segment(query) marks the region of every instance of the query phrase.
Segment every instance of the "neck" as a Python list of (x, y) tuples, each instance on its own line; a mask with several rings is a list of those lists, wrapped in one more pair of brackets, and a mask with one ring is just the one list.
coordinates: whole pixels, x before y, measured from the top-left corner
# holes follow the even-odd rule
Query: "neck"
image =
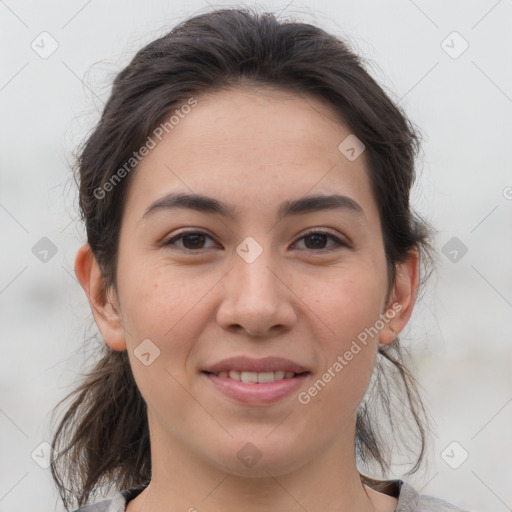
[(240, 476), (219, 468), (215, 463), (206, 461), (185, 448), (182, 443), (175, 442), (156, 427), (151, 430), (152, 448), (152, 479), (148, 487), (138, 496), (128, 504), (127, 512), (161, 512), (179, 510), (191, 512), (259, 512), (263, 510), (277, 512), (303, 511), (314, 512), (337, 512), (347, 510), (354, 512), (375, 512), (395, 510), (397, 500), (377, 492), (362, 484), (356, 465), (354, 450), (355, 425), (348, 426), (334, 444), (293, 470), (279, 474), (265, 469), (263, 475), (250, 477)]

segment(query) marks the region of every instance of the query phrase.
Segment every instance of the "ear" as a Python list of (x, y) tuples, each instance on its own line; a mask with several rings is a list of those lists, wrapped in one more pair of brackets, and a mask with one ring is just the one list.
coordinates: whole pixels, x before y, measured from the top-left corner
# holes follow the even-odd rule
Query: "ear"
[(407, 323), (412, 313), (416, 300), (419, 283), (419, 253), (416, 247), (409, 251), (407, 260), (397, 266), (397, 271), (394, 285), (389, 296), (387, 308), (385, 314), (388, 320), (383, 328), (380, 332), (379, 342), (382, 344), (391, 344)]
[(107, 290), (98, 264), (92, 252), (89, 244), (85, 244), (78, 250), (75, 260), (75, 273), (88, 298), (95, 320), (105, 342), (111, 349), (121, 351), (126, 349), (125, 331), (122, 323), (122, 319), (119, 306), (116, 302), (115, 295), (111, 290)]

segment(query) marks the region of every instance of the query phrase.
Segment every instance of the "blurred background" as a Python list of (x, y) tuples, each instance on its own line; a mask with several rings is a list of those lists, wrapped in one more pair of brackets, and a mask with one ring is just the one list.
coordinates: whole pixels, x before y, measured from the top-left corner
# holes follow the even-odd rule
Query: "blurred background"
[[(307, 3), (294, 1), (259, 2), (257, 6), (318, 25), (345, 38), (367, 61), (369, 70), (422, 131), (424, 143), (413, 200), (415, 208), (437, 228), (438, 267), (401, 337), (412, 350), (417, 375), (436, 428), (428, 464), (422, 473), (405, 479), (423, 493), (435, 495), (472, 511), (512, 511), (512, 349), (510, 324), (512, 319), (512, 65), (512, 4), (511, 0), (449, 1), (396, 0), (390, 1), (325, 0)], [(0, 283), (1, 340), (0, 376), (0, 512), (62, 510), (47, 467), (50, 412), (77, 380), (92, 346), (86, 339), (93, 332), (89, 306), (73, 272), (74, 255), (86, 238), (77, 217), (75, 185), (70, 172), (74, 151), (97, 121), (112, 80), (138, 49), (189, 16), (223, 6), (232, 7), (241, 4), (155, 0), (151, 2), (75, 0), (39, 2), (0, 1), (0, 45), (1, 164), (0, 219), (2, 241)]]

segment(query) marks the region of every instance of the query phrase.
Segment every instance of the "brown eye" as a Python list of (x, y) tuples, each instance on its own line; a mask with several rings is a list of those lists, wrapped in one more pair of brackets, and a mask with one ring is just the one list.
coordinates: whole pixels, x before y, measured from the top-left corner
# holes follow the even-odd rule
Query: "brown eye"
[[(211, 237), (205, 233), (201, 232), (193, 232), (191, 231), (187, 232), (183, 232), (163, 243), (166, 247), (175, 245), (179, 249), (191, 251), (200, 250), (205, 248), (204, 245), (206, 239), (211, 239)], [(182, 246), (181, 247), (175, 242), (181, 242)]]
[[(344, 247), (349, 247), (349, 245), (330, 233), (325, 231), (311, 231), (298, 239), (297, 243), (301, 240), (305, 240), (305, 250), (317, 252), (329, 252)], [(204, 246), (207, 239), (213, 240), (210, 236), (203, 232), (197, 231), (183, 232), (171, 238), (167, 241), (163, 243), (163, 246), (169, 247), (184, 251), (197, 252), (209, 248)], [(334, 246), (326, 246), (330, 240), (334, 242)]]
[[(348, 247), (348, 245), (335, 236), (328, 232), (322, 231), (311, 231), (299, 239), (300, 240), (310, 241), (305, 243), (307, 249), (312, 250), (316, 252), (325, 251), (330, 251), (335, 250), (340, 247)], [(335, 243), (335, 248), (326, 248), (325, 245), (329, 239), (333, 240)]]

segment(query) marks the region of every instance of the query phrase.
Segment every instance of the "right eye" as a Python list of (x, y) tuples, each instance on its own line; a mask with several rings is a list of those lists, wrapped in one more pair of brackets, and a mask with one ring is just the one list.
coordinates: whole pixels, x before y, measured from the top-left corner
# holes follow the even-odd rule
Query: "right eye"
[[(204, 249), (202, 246), (207, 238), (213, 240), (210, 236), (203, 232), (199, 231), (185, 231), (187, 232), (182, 232), (166, 241), (162, 245), (165, 247), (176, 246), (178, 250), (194, 252), (198, 252)], [(183, 245), (181, 247), (175, 242), (179, 242)]]

